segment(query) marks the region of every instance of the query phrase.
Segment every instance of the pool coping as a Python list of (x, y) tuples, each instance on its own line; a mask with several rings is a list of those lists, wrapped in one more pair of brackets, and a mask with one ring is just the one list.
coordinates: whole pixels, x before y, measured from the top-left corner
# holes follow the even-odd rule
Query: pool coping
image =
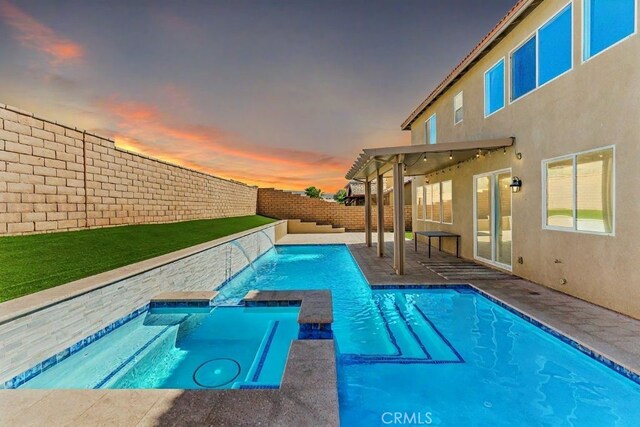
[(0, 303), (0, 325), (10, 322), (33, 313), (112, 285), (122, 281), (208, 250), (235, 240), (269, 228), (275, 227), (284, 222), (280, 220), (223, 237), (200, 244), (108, 271), (17, 298)]

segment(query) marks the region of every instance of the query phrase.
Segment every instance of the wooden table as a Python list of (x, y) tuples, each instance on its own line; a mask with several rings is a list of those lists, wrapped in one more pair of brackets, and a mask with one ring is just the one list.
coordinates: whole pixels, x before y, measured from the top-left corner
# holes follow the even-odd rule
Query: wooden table
[(459, 247), (460, 235), (448, 232), (442, 231), (415, 231), (414, 234), (414, 242), (415, 250), (417, 253), (418, 239), (418, 235), (424, 236), (428, 238), (428, 257), (431, 258), (431, 237), (438, 237), (438, 248), (440, 252), (443, 249), (441, 244), (442, 238), (447, 238), (447, 237), (456, 239), (456, 257), (460, 258), (459, 257)]

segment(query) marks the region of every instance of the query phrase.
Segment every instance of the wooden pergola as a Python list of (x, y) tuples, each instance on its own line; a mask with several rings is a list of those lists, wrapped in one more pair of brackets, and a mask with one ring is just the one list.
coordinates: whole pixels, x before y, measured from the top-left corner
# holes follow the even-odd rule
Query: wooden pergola
[[(365, 183), (365, 239), (367, 246), (372, 247), (371, 182), (376, 181), (376, 195), (378, 201), (383, 200), (383, 175), (392, 172), (394, 193), (393, 202), (394, 258), (394, 269), (397, 275), (403, 275), (405, 262), (404, 209), (404, 191), (395, 191), (403, 188), (405, 176), (417, 176), (426, 175), (432, 172), (454, 166), (478, 155), (483, 151), (490, 151), (500, 149), (506, 149), (514, 144), (515, 138), (511, 137), (498, 139), (430, 144), (422, 144), (406, 146), (364, 149), (345, 177), (350, 180), (357, 180)], [(377, 203), (377, 253), (379, 257), (384, 256), (384, 207), (382, 203)]]

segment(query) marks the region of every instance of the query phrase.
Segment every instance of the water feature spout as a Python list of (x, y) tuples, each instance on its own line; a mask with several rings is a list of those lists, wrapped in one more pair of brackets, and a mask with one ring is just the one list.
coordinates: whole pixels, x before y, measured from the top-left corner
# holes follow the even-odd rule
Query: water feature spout
[(257, 273), (256, 269), (251, 259), (244, 248), (235, 240), (234, 240), (230, 242), (230, 244), (238, 249), (244, 256), (248, 262), (249, 266), (250, 266), (254, 273)]

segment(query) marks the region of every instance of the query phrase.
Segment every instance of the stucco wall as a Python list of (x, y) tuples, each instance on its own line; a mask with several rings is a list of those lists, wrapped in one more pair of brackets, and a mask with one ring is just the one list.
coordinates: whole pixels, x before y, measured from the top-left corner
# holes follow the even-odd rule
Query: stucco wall
[[(259, 188), (258, 193), (257, 213), (269, 217), (279, 219), (294, 219), (321, 224), (332, 225), (336, 227), (343, 227), (348, 231), (364, 231), (364, 206), (347, 206), (340, 204), (293, 194), (288, 192), (271, 188)], [(384, 205), (384, 212), (385, 230), (392, 231), (393, 227), (393, 206)], [(411, 230), (411, 206), (405, 206), (405, 230)], [(372, 218), (373, 230), (377, 230), (377, 211), (374, 205), (372, 209)]]
[[(504, 155), (501, 150), (426, 178), (432, 182), (453, 179), (454, 224), (449, 226), (413, 220), (415, 229), (442, 229), (462, 233), (462, 256), (473, 258), (473, 175), (508, 168), (523, 181), (522, 191), (513, 196), (513, 273), (558, 290), (635, 317), (640, 319), (640, 278), (634, 260), (640, 256), (640, 235), (637, 167), (640, 156), (640, 48), (640, 36), (635, 35), (584, 63), (581, 59), (582, 1), (573, 1), (574, 44), (573, 69), (566, 74), (532, 92), (485, 119), (483, 113), (483, 74), (502, 57), (507, 57), (505, 69), (509, 69), (508, 53), (530, 36), (537, 27), (566, 5), (566, 1), (546, 0), (529, 15), (486, 56), (418, 118), (412, 125), (412, 144), (424, 144), (424, 121), (435, 112), (438, 117), (438, 142), (450, 142), (516, 136), (516, 145)], [(615, 144), (615, 236), (609, 236), (548, 230), (542, 229), (542, 161), (551, 158)], [(453, 125), (453, 96), (464, 89), (464, 121), (457, 125)], [(414, 189), (425, 182), (423, 177), (414, 180)], [(520, 161), (515, 156), (516, 152), (523, 153)], [(561, 278), (567, 280), (566, 286), (560, 284)], [(522, 256), (523, 264), (515, 263)]]
[[(222, 243), (193, 255), (167, 262), (160, 266), (132, 276), (132, 272), (144, 265), (156, 262), (154, 259), (113, 271), (111, 275), (123, 275), (123, 279), (114, 279), (109, 284), (79, 296), (63, 301), (0, 325), (0, 385), (9, 379), (99, 330), (149, 302), (151, 298), (165, 291), (183, 291), (212, 290), (248, 265), (248, 261), (235, 245)], [(244, 249), (252, 260), (270, 249), (275, 238), (275, 224), (238, 234), (242, 236), (235, 239)], [(13, 305), (20, 300), (31, 301), (41, 296), (52, 300), (64, 294), (65, 288), (76, 289), (95, 279), (87, 278), (61, 287), (11, 301)], [(222, 240), (230, 241), (235, 236), (231, 236)]]
[(223, 179), (118, 149), (112, 140), (48, 121), (0, 104), (0, 234), (20, 234), (139, 223), (156, 223), (199, 219), (255, 215), (257, 189), (241, 183)]

